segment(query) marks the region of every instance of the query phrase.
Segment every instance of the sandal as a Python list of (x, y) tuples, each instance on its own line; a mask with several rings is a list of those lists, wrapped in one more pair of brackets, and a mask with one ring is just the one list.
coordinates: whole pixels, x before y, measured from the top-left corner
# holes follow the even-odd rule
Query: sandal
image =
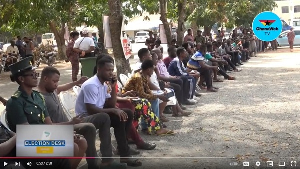
[(169, 121), (165, 116), (161, 116), (160, 119), (161, 122), (169, 122)]
[(142, 165), (142, 162), (137, 159), (133, 160), (134, 159), (122, 159), (121, 158), (120, 163), (125, 163), (128, 165), (126, 166), (137, 167)]
[(213, 82), (223, 82), (223, 80), (219, 79), (214, 79)]
[(234, 72), (240, 72), (242, 70), (240, 69), (235, 69)]
[(179, 113), (181, 116), (188, 116), (193, 112), (188, 111), (184, 112), (186, 111)]
[(158, 134), (156, 135), (160, 136), (173, 135), (175, 134), (174, 131), (170, 130), (166, 130), (166, 132)]
[(207, 92), (217, 92), (217, 90), (213, 88), (209, 89), (207, 89)]
[(228, 79), (229, 80), (236, 80), (236, 78), (234, 77), (229, 76)]

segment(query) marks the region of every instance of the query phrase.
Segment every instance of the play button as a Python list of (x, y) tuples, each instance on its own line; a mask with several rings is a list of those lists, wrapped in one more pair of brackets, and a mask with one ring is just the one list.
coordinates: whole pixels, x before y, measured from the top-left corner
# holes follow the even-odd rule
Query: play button
[(8, 165), (8, 163), (4, 162), (4, 166)]

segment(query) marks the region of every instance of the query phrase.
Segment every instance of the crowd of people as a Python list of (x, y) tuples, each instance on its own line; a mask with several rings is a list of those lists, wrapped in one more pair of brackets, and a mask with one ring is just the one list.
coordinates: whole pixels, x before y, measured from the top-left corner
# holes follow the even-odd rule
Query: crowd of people
[[(78, 81), (77, 76), (72, 76), (72, 82), (62, 85), (58, 85), (60, 78), (60, 71), (53, 67), (45, 67), (41, 73), (40, 81), (38, 81), (39, 74), (29, 62), (32, 58), (28, 57), (10, 66), (12, 81), (18, 83), (19, 87), (9, 100), (0, 97), (0, 101), (6, 105), (8, 129), (1, 124), (0, 128), (8, 133), (6, 140), (0, 142), (1, 151), (0, 156), (16, 156), (15, 148), (16, 140), (16, 124), (47, 124), (74, 125), (74, 157), (97, 157), (95, 139), (98, 135), (101, 141), (100, 150), (103, 159), (99, 165), (96, 158), (87, 158), (88, 169), (94, 169), (100, 167), (104, 169), (117, 168), (123, 169), (127, 166), (137, 167), (142, 165), (141, 161), (129, 157), (140, 154), (138, 150), (130, 148), (128, 144), (135, 144), (137, 149), (152, 150), (156, 148), (156, 144), (143, 140), (138, 129), (140, 128), (142, 133), (149, 135), (167, 136), (176, 134), (172, 129), (168, 129), (166, 124), (170, 120), (164, 115), (169, 111), (174, 117), (189, 116), (192, 112), (187, 109), (189, 105), (196, 105), (203, 91), (214, 92), (220, 90), (213, 84), (224, 81), (217, 76), (221, 75), (228, 80), (236, 80), (229, 72), (237, 72), (241, 71), (238, 67), (246, 62), (261, 51), (252, 32), (245, 29), (241, 35), (232, 35), (232, 39), (213, 41), (203, 36), (201, 31), (197, 31), (197, 36), (193, 37), (190, 29), (184, 39), (185, 43), (181, 46), (176, 45), (176, 39), (167, 49), (168, 57), (163, 58), (164, 50), (159, 39), (151, 38), (147, 40), (147, 48), (143, 48), (138, 51), (139, 61), (132, 68), (134, 72), (129, 80), (122, 86), (118, 86), (117, 77), (114, 72), (114, 60), (110, 55), (102, 54), (97, 57), (93, 78), (81, 77)], [(57, 96), (61, 92), (67, 91), (76, 85), (81, 85), (81, 90), (77, 97), (75, 110), (76, 116), (69, 120)], [(71, 33), (73, 40), (70, 44), (70, 55), (74, 54), (87, 55), (94, 45), (90, 39), (86, 40), (85, 50), (80, 48), (85, 38), (78, 39), (78, 33)], [(77, 168), (82, 158), (76, 159), (57, 159), (57, 165), (52, 168)], [(117, 143), (117, 150), (113, 152), (111, 142), (110, 126), (114, 128), (114, 133)], [(120, 162), (114, 161), (113, 154), (120, 155)], [(172, 105), (167, 105), (171, 98), (176, 98)]]

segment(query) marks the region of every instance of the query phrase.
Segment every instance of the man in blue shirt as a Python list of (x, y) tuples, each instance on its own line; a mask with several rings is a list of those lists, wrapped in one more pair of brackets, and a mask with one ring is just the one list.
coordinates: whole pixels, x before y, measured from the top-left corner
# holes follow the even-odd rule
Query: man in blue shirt
[(184, 97), (191, 99), (188, 101), (192, 101), (194, 94), (195, 96), (196, 83), (196, 79), (188, 73), (182, 62), (187, 56), (187, 52), (183, 47), (179, 47), (177, 50), (177, 58), (174, 58), (171, 62), (168, 68), (168, 71), (171, 76), (180, 76), (183, 81), (183, 88), (188, 88), (190, 89), (188, 93), (184, 93)]

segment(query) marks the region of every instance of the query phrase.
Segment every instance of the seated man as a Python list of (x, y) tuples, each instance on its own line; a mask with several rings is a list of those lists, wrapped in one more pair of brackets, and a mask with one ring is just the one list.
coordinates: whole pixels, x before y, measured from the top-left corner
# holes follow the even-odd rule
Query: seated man
[(213, 50), (212, 44), (207, 44), (207, 52), (204, 56), (205, 59), (211, 62), (213, 66), (218, 66), (218, 70), (214, 69), (213, 68), (214, 74), (214, 82), (218, 82), (220, 81), (217, 77), (217, 72), (224, 76), (225, 79), (231, 80), (235, 80), (235, 78), (231, 76), (230, 76), (224, 71), (219, 67), (219, 64), (224, 63), (222, 64), (226, 64), (228, 63), (224, 60), (218, 59), (214, 59), (216, 58), (212, 57), (211, 52), (212, 54)]
[[(30, 64), (31, 57), (28, 57), (14, 64), (10, 65), (11, 74), (11, 78), (12, 82), (16, 81), (19, 85), (18, 90), (11, 97), (7, 102), (6, 108), (7, 112), (7, 117), (8, 125), (11, 130), (15, 132), (16, 130), (16, 125), (21, 124), (52, 124), (51, 118), (49, 116), (47, 108), (45, 104), (43, 96), (38, 92), (33, 90), (34, 87), (37, 87), (37, 81), (38, 75)], [(81, 136), (80, 139), (75, 142), (74, 139), (74, 157), (83, 157), (86, 150), (87, 146), (86, 140)], [(78, 159), (71, 159), (71, 165), (72, 169), (76, 169), (81, 160), (80, 158)], [(72, 124), (80, 122), (80, 119), (75, 118), (70, 122), (66, 124)]]
[(184, 48), (183, 47), (179, 47), (177, 50), (177, 57), (174, 59), (173, 59), (168, 68), (168, 71), (171, 76), (177, 76), (179, 77), (188, 79), (187, 82), (183, 84), (183, 88), (188, 88), (189, 90), (189, 92), (184, 93), (184, 98), (188, 98), (190, 102), (197, 102), (194, 100), (193, 99), (196, 88), (196, 80), (192, 75), (191, 77), (184, 66), (182, 61), (186, 58), (188, 54)]
[[(82, 84), (80, 92), (76, 101), (75, 113), (80, 116), (85, 117), (87, 122), (95, 122), (94, 120), (95, 114), (101, 114), (102, 118), (98, 120), (110, 120), (110, 126), (114, 128), (114, 133), (117, 141), (119, 153), (122, 158), (120, 160), (121, 163), (127, 163), (128, 166), (141, 166), (142, 164), (140, 161), (129, 158), (130, 153), (128, 144), (127, 139), (127, 133), (132, 125), (133, 113), (130, 109), (121, 109), (115, 108), (117, 99), (117, 93), (115, 87), (117, 83), (117, 79), (113, 74), (114, 69), (114, 65), (112, 60), (109, 56), (105, 56), (98, 60), (97, 65), (97, 74), (86, 81)], [(110, 135), (110, 130), (106, 130), (102, 132), (100, 130), (99, 134), (101, 135), (101, 150), (104, 149), (106, 150), (105, 155), (111, 157), (112, 155), (112, 150), (111, 145), (105, 148), (102, 146), (111, 144)]]
[(164, 65), (165, 63), (166, 68), (168, 68), (170, 63), (173, 59), (177, 57), (176, 54), (176, 48), (174, 46), (170, 46), (168, 49), (168, 54), (169, 56), (163, 59)]
[(15, 44), (15, 42), (16, 41), (12, 40), (10, 41), (11, 45), (7, 47), (7, 52), (6, 50), (7, 58), (6, 63), (8, 67), (11, 64), (16, 63), (19, 56), (19, 52), (18, 48)]
[[(84, 82), (89, 78), (85, 77), (81, 77), (81, 79), (77, 81), (62, 85), (58, 85), (60, 77), (60, 72), (56, 68), (52, 67), (45, 67), (42, 71), (41, 75), (41, 79), (38, 86), (39, 91), (43, 94), (51, 120), (55, 123), (67, 123), (69, 120), (64, 111), (60, 102), (59, 101), (58, 94), (63, 91), (66, 91), (72, 88), (73, 86), (82, 84)], [(97, 157), (96, 148), (95, 146), (96, 128), (99, 129), (99, 133), (108, 133), (104, 130), (110, 131), (110, 121), (108, 118), (104, 119), (103, 114), (95, 114), (91, 116), (93, 120), (89, 120), (86, 118), (81, 119), (84, 123), (74, 124), (74, 130), (78, 133), (84, 136), (85, 139), (87, 140), (88, 146), (86, 153), (86, 157)], [(106, 166), (104, 167), (113, 166), (120, 166), (111, 160), (106, 152), (110, 151), (105, 149), (112, 146), (109, 144), (101, 147), (100, 151), (101, 151), (103, 157), (101, 167)], [(100, 168), (97, 164), (97, 159), (88, 158), (87, 161), (89, 169)], [(99, 135), (101, 144), (107, 143), (105, 141), (101, 141), (103, 139), (101, 134)], [(110, 139), (110, 135), (106, 135), (103, 137)]]
[[(167, 83), (163, 81), (161, 82), (163, 83), (159, 83), (158, 80), (157, 76), (153, 76), (153, 74), (150, 78), (150, 80), (154, 86), (154, 90), (165, 90), (169, 88), (173, 88), (175, 91), (175, 93), (181, 90), (181, 87), (179, 85), (170, 83), (170, 84)], [(174, 117), (179, 116), (187, 116), (191, 114), (191, 112), (186, 112), (182, 109), (177, 100), (176, 104), (171, 106), (173, 111), (172, 113)], [(154, 73), (152, 73), (156, 75), (159, 74), (157, 67), (158, 57), (156, 53), (153, 53), (152, 56), (152, 60), (154, 64)]]
[[(180, 107), (184, 109), (185, 108), (181, 105), (184, 104), (193, 104), (192, 102), (188, 101), (188, 98), (184, 98), (183, 95), (183, 93), (188, 92), (188, 90), (187, 88), (183, 88), (183, 83), (187, 83), (188, 82), (187, 78), (182, 78), (181, 76), (175, 77), (177, 76), (170, 76), (170, 75), (167, 70), (167, 68), (163, 61), (162, 60), (162, 53), (158, 50), (152, 50), (157, 54), (158, 58), (157, 57), (158, 61), (156, 64), (154, 61), (156, 67), (155, 71), (157, 71), (156, 73), (159, 80), (162, 80), (166, 82), (170, 82), (170, 84), (174, 89), (176, 96), (177, 100), (179, 103)], [(194, 93), (196, 94), (199, 96), (201, 95), (198, 93)]]
[(236, 72), (238, 72), (239, 71), (231, 60), (230, 55), (226, 53), (226, 48), (225, 50), (226, 45), (225, 42), (218, 42), (218, 45), (219, 47), (216, 54), (216, 57), (220, 57), (227, 61), (227, 62), (232, 69)]
[(239, 55), (238, 57), (238, 51), (233, 50), (232, 45), (232, 43), (230, 39), (228, 39), (226, 43), (225, 48), (227, 54), (231, 55), (231, 60), (235, 66), (239, 66), (238, 61), (239, 63), (238, 59)]
[(204, 56), (206, 53), (206, 45), (204, 44), (200, 46), (200, 51), (197, 51), (191, 58), (188, 63), (188, 68), (193, 70), (197, 70), (201, 75), (202, 77), (198, 85), (203, 88), (202, 84), (205, 79), (207, 90), (209, 92), (217, 92), (216, 88), (213, 87), (212, 82), (211, 74), (211, 70), (218, 70), (218, 67), (216, 66), (210, 66), (205, 63), (205, 59)]

